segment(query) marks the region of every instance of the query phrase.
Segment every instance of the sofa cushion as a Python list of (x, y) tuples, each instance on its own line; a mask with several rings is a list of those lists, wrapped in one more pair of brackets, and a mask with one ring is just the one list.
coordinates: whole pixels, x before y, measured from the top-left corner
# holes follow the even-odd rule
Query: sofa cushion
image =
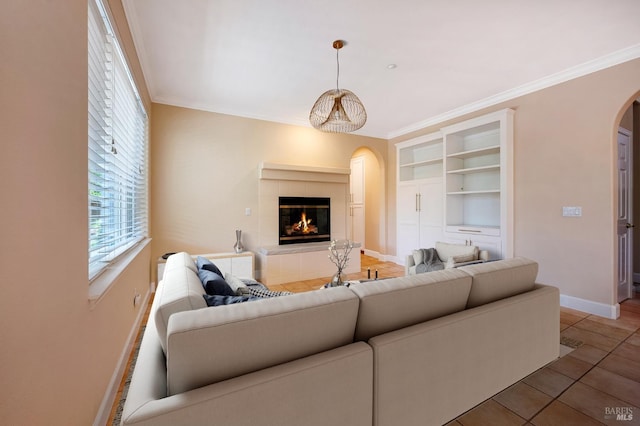
[(180, 267), (173, 267), (164, 271), (164, 277), (156, 292), (155, 299), (157, 299), (157, 308), (155, 312), (155, 322), (161, 345), (166, 354), (166, 344), (167, 328), (170, 316), (177, 312), (198, 309), (208, 307), (202, 294), (206, 294), (203, 286), (195, 271), (187, 265)]
[(382, 280), (352, 284), (349, 288), (360, 298), (360, 306), (355, 335), (355, 340), (366, 340), (374, 336), (463, 310), (466, 306), (471, 286), (471, 277), (467, 274), (456, 269), (450, 269), (421, 274)]
[(198, 272), (198, 276), (207, 294), (210, 295), (235, 296), (236, 294), (234, 290), (228, 284), (223, 277), (216, 273), (205, 269), (200, 269)]
[(467, 308), (471, 308), (532, 290), (534, 286), (538, 270), (538, 263), (523, 257), (516, 258), (465, 266), (458, 268), (460, 270), (471, 275), (473, 280), (469, 297), (467, 304)]
[(165, 266), (164, 270), (165, 272), (174, 268), (179, 268), (186, 267), (197, 273), (198, 269), (192, 257), (188, 253), (184, 252), (180, 252), (172, 255), (168, 257)]
[(167, 378), (168, 396), (249, 373), (352, 343), (358, 310), (358, 299), (346, 286), (295, 294), (286, 296), (199, 310), (176, 313), (170, 317), (167, 341)]
[(474, 257), (469, 260), (474, 260), (478, 259), (478, 247), (476, 246), (459, 244), (442, 242), (436, 242), (435, 245), (436, 250), (439, 257), (443, 262), (447, 262), (450, 257), (457, 256), (470, 255)]

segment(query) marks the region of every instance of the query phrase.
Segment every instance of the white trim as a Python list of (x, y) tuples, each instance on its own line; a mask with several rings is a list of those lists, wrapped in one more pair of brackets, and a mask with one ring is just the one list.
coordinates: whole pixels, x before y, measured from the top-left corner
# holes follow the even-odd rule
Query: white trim
[(152, 238), (145, 238), (123, 254), (114, 262), (103, 270), (100, 275), (93, 279), (89, 286), (88, 297), (90, 305), (90, 310), (94, 309), (97, 304), (104, 296), (108, 292), (112, 285), (117, 279), (137, 257), (139, 253), (150, 244)]
[(141, 304), (135, 321), (134, 322), (127, 338), (127, 342), (120, 355), (119, 359), (108, 386), (93, 424), (95, 426), (106, 425), (108, 421), (119, 387), (122, 378), (125, 372), (130, 354), (135, 344), (139, 329), (147, 309), (147, 305), (150, 300), (151, 290), (155, 284), (151, 282), (148, 290), (145, 295), (144, 303)]
[(379, 252), (367, 249), (362, 249), (365, 255), (376, 258), (376, 259), (384, 261), (384, 257), (386, 256), (381, 255)]
[(560, 304), (561, 306), (604, 317), (612, 319), (617, 319), (620, 315), (620, 306), (617, 302), (615, 305), (609, 305), (584, 299), (582, 299), (562, 294), (560, 296)]
[(636, 44), (593, 60), (537, 80), (460, 107), (391, 132), (387, 136), (388, 140), (455, 118), (525, 95), (607, 68), (635, 59), (640, 57), (640, 44)]
[(283, 180), (304, 181), (323, 182), (349, 184), (350, 168), (325, 167), (308, 166), (261, 162), (258, 167), (259, 180)]

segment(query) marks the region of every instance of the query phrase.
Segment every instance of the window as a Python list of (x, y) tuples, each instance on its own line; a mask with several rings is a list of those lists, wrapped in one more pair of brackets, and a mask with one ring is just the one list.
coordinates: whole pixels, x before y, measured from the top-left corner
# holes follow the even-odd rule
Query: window
[(105, 9), (100, 0), (89, 0), (88, 15), (88, 155), (89, 279), (94, 278), (120, 255), (147, 236), (147, 166), (148, 120), (147, 115), (109, 21)]

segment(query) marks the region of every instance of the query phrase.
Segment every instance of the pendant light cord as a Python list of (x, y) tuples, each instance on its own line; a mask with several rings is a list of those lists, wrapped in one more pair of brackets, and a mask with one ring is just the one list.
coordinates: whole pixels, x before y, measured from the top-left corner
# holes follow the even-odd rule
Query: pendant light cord
[(340, 71), (339, 62), (339, 49), (336, 49), (336, 56), (337, 68), (336, 87), (336, 92), (339, 92), (339, 75)]

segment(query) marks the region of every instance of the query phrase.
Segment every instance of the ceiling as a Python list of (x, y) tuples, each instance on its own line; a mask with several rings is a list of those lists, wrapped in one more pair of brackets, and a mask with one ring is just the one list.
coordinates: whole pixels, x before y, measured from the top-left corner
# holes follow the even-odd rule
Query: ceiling
[(368, 122), (356, 134), (389, 138), (519, 95), (640, 56), (640, 0), (399, 0), (395, 1), (369, 0), (179, 0), (123, 0), (125, 9), (151, 97), (155, 102), (283, 123), (309, 126), (308, 117), (311, 107), (320, 94), (336, 86), (336, 52), (331, 45), (334, 39), (346, 40), (347, 44), (340, 52), (340, 87), (353, 91), (367, 108)]

